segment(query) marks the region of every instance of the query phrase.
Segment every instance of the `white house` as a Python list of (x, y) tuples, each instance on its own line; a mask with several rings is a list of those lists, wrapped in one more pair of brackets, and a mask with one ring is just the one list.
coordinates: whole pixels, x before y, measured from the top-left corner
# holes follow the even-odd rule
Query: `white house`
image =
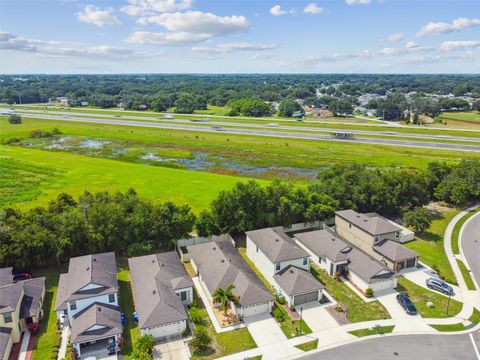
[(330, 230), (320, 230), (303, 233), (299, 233), (295, 235), (297, 243), (309, 253), (313, 262), (317, 264), (331, 276), (342, 276), (348, 279), (358, 288), (364, 292), (369, 288), (376, 291), (397, 287), (397, 277), (394, 272), (358, 248)]
[(229, 235), (224, 235), (219, 237), (215, 237), (215, 241), (195, 245), (187, 246), (188, 251), (190, 255), (190, 262), (196, 273), (212, 305), (216, 306), (219, 304), (213, 304), (213, 294), (217, 288), (225, 289), (230, 285), (234, 285), (233, 293), (239, 298), (238, 304), (233, 304), (235, 312), (239, 318), (245, 318), (264, 313), (268, 313), (272, 311), (274, 297), (240, 255), (233, 244), (233, 241)]
[(148, 334), (153, 336), (157, 339), (178, 338), (187, 328), (188, 317), (186, 308), (193, 300), (193, 282), (187, 274), (176, 252), (161, 253), (132, 258), (128, 260), (129, 264), (133, 294), (140, 327), (142, 334)]
[(56, 316), (64, 326), (71, 326), (70, 340), (79, 356), (86, 357), (90, 351), (96, 350), (101, 345), (106, 352), (116, 352), (118, 342), (122, 334), (121, 313), (118, 304), (118, 286), (115, 255), (113, 252), (82, 256), (70, 259), (68, 272), (60, 275), (58, 290), (55, 305)]
[(310, 254), (293, 241), (288, 235), (283, 232), (282, 228), (266, 228), (262, 229), (246, 232), (247, 254), (248, 258), (252, 261), (269, 283), (275, 288), (279, 296), (284, 296), (289, 306), (294, 306), (309, 302), (318, 301), (322, 298), (322, 285), (310, 273)]

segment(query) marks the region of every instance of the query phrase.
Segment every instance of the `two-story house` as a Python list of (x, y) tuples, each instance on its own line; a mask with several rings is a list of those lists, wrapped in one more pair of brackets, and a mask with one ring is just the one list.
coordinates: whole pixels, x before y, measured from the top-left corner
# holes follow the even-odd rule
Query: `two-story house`
[(117, 351), (117, 345), (122, 333), (121, 314), (118, 304), (118, 286), (115, 255), (113, 252), (70, 258), (68, 273), (60, 275), (58, 290), (55, 305), (55, 309), (58, 319), (66, 326), (71, 326), (70, 340), (78, 355), (82, 357), (87, 357), (89, 353), (95, 353), (100, 348), (113, 353)]
[(399, 243), (401, 235), (402, 229), (394, 224), (379, 216), (370, 216), (362, 214), (350, 209), (335, 212), (335, 232), (342, 237), (371, 256), (378, 260), (387, 266), (392, 270), (399, 271), (405, 268), (411, 268), (417, 266), (418, 262), (419, 254), (407, 248)]
[(21, 335), (24, 331), (28, 331), (29, 325), (40, 322), (42, 311), (42, 306), (45, 293), (45, 278), (41, 277), (14, 282), (14, 278), (12, 272), (12, 268), (2, 268), (0, 271), (0, 359), (8, 359), (12, 345), (20, 341)]
[(279, 228), (265, 228), (246, 232), (247, 256), (254, 264), (266, 279), (274, 288), (279, 296), (284, 296), (289, 306), (295, 306), (310, 302), (319, 301), (322, 297), (322, 290), (323, 286), (310, 274), (310, 254), (308, 253)]
[(185, 307), (193, 301), (193, 282), (186, 272), (176, 252), (172, 251), (132, 258), (128, 259), (133, 293), (141, 333), (151, 335), (158, 339), (162, 339), (181, 336), (187, 328), (188, 315)]

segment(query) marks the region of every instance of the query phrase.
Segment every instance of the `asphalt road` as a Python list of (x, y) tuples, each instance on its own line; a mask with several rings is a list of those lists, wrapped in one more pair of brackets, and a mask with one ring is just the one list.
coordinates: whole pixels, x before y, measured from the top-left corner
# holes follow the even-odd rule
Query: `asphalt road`
[(464, 255), (472, 271), (475, 278), (478, 283), (480, 280), (480, 213), (473, 216), (467, 223), (462, 234), (462, 238), (460, 239)]
[(474, 333), (461, 335), (412, 335), (390, 336), (372, 339), (338, 347), (302, 357), (303, 360), (398, 360), (480, 360), (480, 356), (478, 352), (480, 348), (480, 334), (478, 331)]
[(349, 140), (344, 140), (333, 138), (328, 135), (313, 134), (309, 133), (283, 132), (268, 130), (263, 130), (236, 128), (223, 128), (219, 130), (214, 129), (208, 126), (187, 125), (177, 123), (136, 121), (108, 119), (95, 117), (80, 117), (60, 115), (55, 116), (46, 114), (38, 114), (32, 117), (48, 120), (91, 123), (130, 126), (152, 128), (157, 128), (203, 132), (244, 135), (272, 137), (301, 139), (331, 141), (380, 145), (394, 146), (423, 148), (445, 150), (452, 150), (472, 152), (480, 152), (480, 145), (470, 145), (430, 142), (376, 138), (356, 138)]
[[(374, 131), (368, 130), (338, 129), (330, 128), (298, 126), (298, 124), (294, 126), (289, 126), (277, 123), (274, 127), (270, 126), (270, 128), (285, 130), (329, 133), (336, 132), (346, 132), (358, 135), (382, 136), (388, 138), (393, 138), (397, 137), (417, 139), (450, 140), (480, 143), (480, 138), (459, 136), (448, 136), (414, 133), (408, 133), (392, 131)], [(49, 115), (59, 117), (70, 116), (103, 118), (108, 119), (118, 120), (118, 117), (110, 114), (92, 114), (70, 111), (67, 113), (59, 113), (54, 111), (36, 110), (16, 110), (16, 112), (26, 116), (33, 114)], [(128, 120), (159, 121), (168, 123), (191, 124), (193, 120), (176, 118), (170, 119), (161, 118), (160, 113), (158, 118), (152, 117), (129, 115), (122, 115), (120, 119)], [(229, 126), (255, 128), (264, 129), (269, 126), (263, 124), (221, 121), (208, 119), (208, 124), (220, 126)], [(204, 116), (198, 116), (197, 119), (202, 119)], [(276, 123), (276, 121), (271, 122)]]

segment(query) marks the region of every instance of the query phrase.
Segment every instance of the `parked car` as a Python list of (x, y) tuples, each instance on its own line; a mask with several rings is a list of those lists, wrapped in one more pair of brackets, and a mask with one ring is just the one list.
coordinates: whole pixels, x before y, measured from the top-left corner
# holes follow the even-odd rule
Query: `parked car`
[(450, 296), (454, 295), (454, 291), (452, 287), (440, 279), (431, 277), (426, 280), (426, 284), (429, 289), (436, 290), (443, 293), (448, 296)]
[(412, 315), (416, 315), (417, 313), (417, 311), (414, 305), (408, 296), (403, 294), (398, 294), (396, 298), (399, 303), (406, 312), (407, 314)]
[(17, 272), (19, 273), (14, 273), (13, 277), (13, 281), (14, 283), (25, 280), (28, 280), (32, 278), (31, 274), (26, 272)]

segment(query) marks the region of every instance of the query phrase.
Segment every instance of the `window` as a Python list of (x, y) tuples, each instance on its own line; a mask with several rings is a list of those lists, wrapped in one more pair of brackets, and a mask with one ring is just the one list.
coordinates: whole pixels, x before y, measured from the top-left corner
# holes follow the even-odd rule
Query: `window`
[(70, 310), (72, 310), (72, 311), (77, 309), (77, 306), (75, 301), (71, 301), (70, 304)]
[(378, 236), (375, 236), (374, 238), (374, 242), (377, 243), (378, 241)]
[(6, 312), (8, 313), (4, 313), (4, 319), (5, 323), (9, 323), (13, 321), (12, 318), (12, 313), (10, 312)]
[(256, 246), (256, 252), (258, 252), (258, 246)]
[(187, 299), (187, 292), (185, 291), (181, 292), (180, 293), (180, 297), (181, 301), (186, 301)]
[(275, 270), (278, 271), (280, 270), (281, 264), (279, 263), (275, 263)]
[(397, 239), (400, 238), (400, 232), (397, 232), (396, 231), (395, 236)]
[(109, 303), (114, 303), (115, 301), (115, 294), (109, 294), (108, 297)]
[(352, 226), (352, 224), (350, 223), (348, 225), (350, 229)]
[(303, 259), (303, 264), (304, 266), (308, 265), (308, 258), (306, 257), (304, 258)]

